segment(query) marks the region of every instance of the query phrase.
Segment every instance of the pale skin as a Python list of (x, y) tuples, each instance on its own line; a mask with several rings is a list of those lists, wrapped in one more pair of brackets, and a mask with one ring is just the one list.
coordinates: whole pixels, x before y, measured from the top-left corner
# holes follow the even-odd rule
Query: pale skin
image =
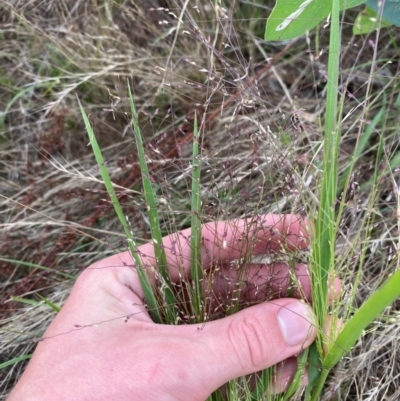
[[(204, 401), (214, 391), (232, 379), (259, 371), (287, 360), (281, 367), (278, 381), (273, 384), (274, 391), (283, 391), (296, 369), (294, 356), (313, 343), (316, 336), (313, 312), (306, 303), (294, 298), (280, 298), (263, 303), (254, 288), (246, 296), (256, 298), (260, 303), (227, 317), (204, 324), (162, 325), (153, 323), (144, 305), (143, 294), (131, 255), (127, 251), (102, 260), (90, 266), (79, 276), (66, 303), (46, 331), (24, 373), (9, 397), (8, 401), (89, 400)], [(263, 215), (253, 219), (208, 223), (202, 229), (204, 270), (217, 264), (228, 270), (230, 261), (238, 259), (243, 252), (251, 249), (253, 255), (271, 253), (284, 249), (288, 252), (308, 247), (307, 223), (295, 215)], [(188, 237), (191, 233), (189, 229), (164, 238), (163, 242), (167, 256), (171, 278), (175, 282), (190, 272)], [(310, 297), (310, 282), (304, 265), (298, 264), (296, 271), (304, 296)], [(280, 262), (272, 266), (252, 264), (248, 269), (268, 269), (280, 276), (287, 275), (289, 267)], [(139, 247), (139, 254), (146, 267), (154, 263), (152, 244)], [(334, 279), (334, 293), (339, 293), (340, 283)], [(285, 291), (278, 287), (277, 292)]]

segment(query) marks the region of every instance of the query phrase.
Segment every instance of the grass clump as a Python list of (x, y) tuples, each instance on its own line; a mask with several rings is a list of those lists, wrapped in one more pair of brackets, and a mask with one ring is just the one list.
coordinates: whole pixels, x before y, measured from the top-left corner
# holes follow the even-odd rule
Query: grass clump
[[(317, 345), (299, 356), (298, 379), (306, 365), (313, 383), (317, 383), (320, 399), (395, 399), (398, 394), (398, 301), (387, 308), (398, 288), (398, 197), (399, 165), (397, 132), (399, 103), (397, 31), (391, 27), (368, 36), (353, 36), (351, 9), (340, 19), (336, 9), (328, 26), (324, 24), (305, 38), (285, 44), (264, 42), (261, 21), (268, 16), (274, 3), (233, 2), (227, 7), (208, 2), (193, 8), (172, 2), (106, 1), (99, 5), (50, 1), (7, 4), (2, 27), (9, 56), (2, 61), (4, 96), (1, 100), (1, 173), (3, 183), (0, 227), (6, 240), (2, 247), (1, 274), (5, 279), (2, 312), (2, 398), (17, 379), (32, 350), (31, 337), (38, 337), (56, 311), (50, 305), (61, 305), (73, 283), (73, 277), (93, 260), (129, 247), (139, 267), (144, 260), (135, 251), (138, 245), (151, 240), (158, 250), (158, 289), (149, 283), (147, 267), (143, 265), (141, 279), (147, 295), (145, 299), (155, 321), (174, 323), (206, 322), (250, 305), (245, 296), (237, 298), (231, 289), (235, 279), (245, 284), (244, 293), (258, 290), (260, 302), (278, 296), (256, 285), (261, 272), (249, 272), (246, 268), (253, 256), (245, 254), (235, 267), (235, 276), (216, 269), (202, 276), (199, 231), (201, 223), (238, 217), (256, 218), (258, 213), (295, 213), (315, 219), (312, 252), (297, 252), (292, 258), (277, 252), (266, 264), (306, 262), (312, 265), (313, 301), (322, 328), (328, 313), (347, 322), (340, 337), (328, 339), (321, 332)], [(183, 277), (178, 286), (170, 284), (160, 239), (163, 235), (191, 226), (194, 234), (190, 237), (192, 282)], [(266, 391), (274, 370), (263, 372), (255, 390), (244, 378), (227, 385), (228, 399), (302, 399), (295, 380), (283, 397)], [(211, 309), (200, 286), (219, 279), (230, 290), (217, 309)], [(327, 307), (328, 274), (338, 274), (343, 280), (343, 297), (335, 306)], [(99, 167), (95, 167), (85, 132), (85, 125), (90, 135)], [(294, 285), (288, 277), (273, 278), (282, 287)], [(88, 114), (83, 124), (76, 94)], [(312, 397), (316, 389), (310, 386), (302, 397)], [(213, 400), (222, 399), (222, 393), (212, 395)], [(340, 358), (344, 350), (349, 351), (347, 358)], [(128, 90), (128, 79), (136, 101)]]

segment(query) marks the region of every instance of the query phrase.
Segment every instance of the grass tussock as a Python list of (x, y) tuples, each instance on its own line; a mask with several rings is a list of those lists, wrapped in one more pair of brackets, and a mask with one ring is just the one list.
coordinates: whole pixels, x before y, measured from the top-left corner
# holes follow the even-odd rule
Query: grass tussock
[[(0, 399), (4, 399), (25, 367), (23, 359), (32, 352), (35, 342), (66, 298), (76, 275), (93, 261), (127, 248), (126, 238), (115, 213), (89, 145), (77, 97), (87, 112), (134, 242), (140, 244), (152, 237), (142, 187), (142, 172), (131, 122), (128, 83), (132, 89), (151, 183), (154, 188), (162, 236), (193, 225), (193, 145), (195, 118), (198, 125), (200, 218), (202, 223), (239, 217), (255, 218), (260, 213), (293, 213), (314, 218), (319, 210), (327, 70), (329, 26), (323, 24), (308, 36), (288, 43), (267, 43), (262, 40), (264, 23), (274, 3), (266, 0), (265, 5), (237, 0), (218, 6), (211, 2), (199, 2), (197, 7), (173, 0), (84, 2), (67, 0), (27, 1), (1, 1), (0, 28), (4, 50), (0, 59), (0, 181), (0, 271), (1, 283)], [(353, 36), (351, 24), (357, 14), (349, 10), (341, 22), (342, 43), (338, 87), (341, 130), (338, 158), (338, 184), (335, 207), (338, 232), (334, 249), (336, 272), (343, 281), (343, 296), (333, 310), (347, 319), (373, 293), (398, 266), (400, 158), (398, 133), (400, 100), (398, 30), (389, 28), (367, 36)], [(400, 397), (399, 301), (372, 324), (347, 357), (341, 360), (329, 377), (320, 400), (396, 400)], [(219, 280), (229, 289), (219, 307), (208, 318), (217, 318), (250, 304), (244, 293), (258, 292), (260, 301), (278, 296), (256, 285), (260, 275), (269, 273), (245, 270), (251, 254), (238, 263), (234, 274), (217, 270), (205, 278)], [(298, 252), (291, 260), (282, 251), (265, 263), (309, 261), (309, 250)], [(232, 283), (239, 278), (247, 284), (238, 302)], [(291, 277), (272, 277), (281, 289), (291, 286)], [(179, 318), (190, 322), (191, 309)]]

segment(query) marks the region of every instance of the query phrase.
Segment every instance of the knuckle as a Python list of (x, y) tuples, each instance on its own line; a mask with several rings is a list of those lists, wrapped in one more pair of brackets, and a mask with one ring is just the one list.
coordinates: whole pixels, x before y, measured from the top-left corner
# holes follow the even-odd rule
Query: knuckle
[(253, 372), (262, 369), (262, 366), (265, 365), (267, 357), (266, 346), (266, 334), (263, 325), (255, 315), (251, 315), (249, 316), (243, 316), (240, 318), (234, 319), (228, 328), (228, 337), (239, 362), (246, 371)]
[(96, 279), (97, 279), (98, 273), (97, 271), (89, 266), (90, 267), (86, 267), (79, 275), (76, 281), (78, 284), (82, 284), (86, 285)]
[(84, 269), (78, 276), (74, 287), (81, 289), (88, 289), (93, 287), (97, 287), (101, 285), (106, 281), (108, 281), (110, 276), (108, 269), (102, 269), (98, 267), (96, 263)]

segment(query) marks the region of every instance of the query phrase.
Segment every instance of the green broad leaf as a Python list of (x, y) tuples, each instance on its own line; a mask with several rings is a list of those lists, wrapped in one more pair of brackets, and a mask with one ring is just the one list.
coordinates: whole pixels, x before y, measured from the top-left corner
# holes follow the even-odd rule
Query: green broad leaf
[(366, 0), (342, 0), (338, 3), (340, 4), (340, 11), (355, 7), (361, 4), (365, 3)]
[[(268, 19), (265, 32), (265, 41), (271, 41), (286, 40), (295, 38), (303, 35), (308, 31), (316, 27), (322, 21), (328, 17), (332, 8), (332, 0), (277, 0), (276, 4), (271, 14)], [(363, 4), (366, 0), (340, 0), (340, 10), (354, 7), (358, 5)]]
[(400, 27), (400, 0), (387, 0), (383, 1), (373, 0), (367, 0), (366, 5), (372, 9), (379, 16), (381, 11), (380, 8), (382, 4), (383, 7), (382, 14), (381, 14), (384, 20), (397, 26)]
[(331, 8), (331, 1), (321, 0), (304, 0), (296, 1), (278, 0), (271, 14), (268, 19), (265, 32), (265, 41), (288, 40), (304, 35), (309, 30), (314, 28), (324, 19), (329, 15)]
[(358, 15), (354, 23), (353, 28), (353, 34), (355, 35), (366, 34), (370, 33), (379, 28), (388, 27), (393, 25), (392, 23), (384, 19), (379, 20), (379, 17), (376, 12), (369, 7), (366, 7), (365, 10), (361, 11)]

